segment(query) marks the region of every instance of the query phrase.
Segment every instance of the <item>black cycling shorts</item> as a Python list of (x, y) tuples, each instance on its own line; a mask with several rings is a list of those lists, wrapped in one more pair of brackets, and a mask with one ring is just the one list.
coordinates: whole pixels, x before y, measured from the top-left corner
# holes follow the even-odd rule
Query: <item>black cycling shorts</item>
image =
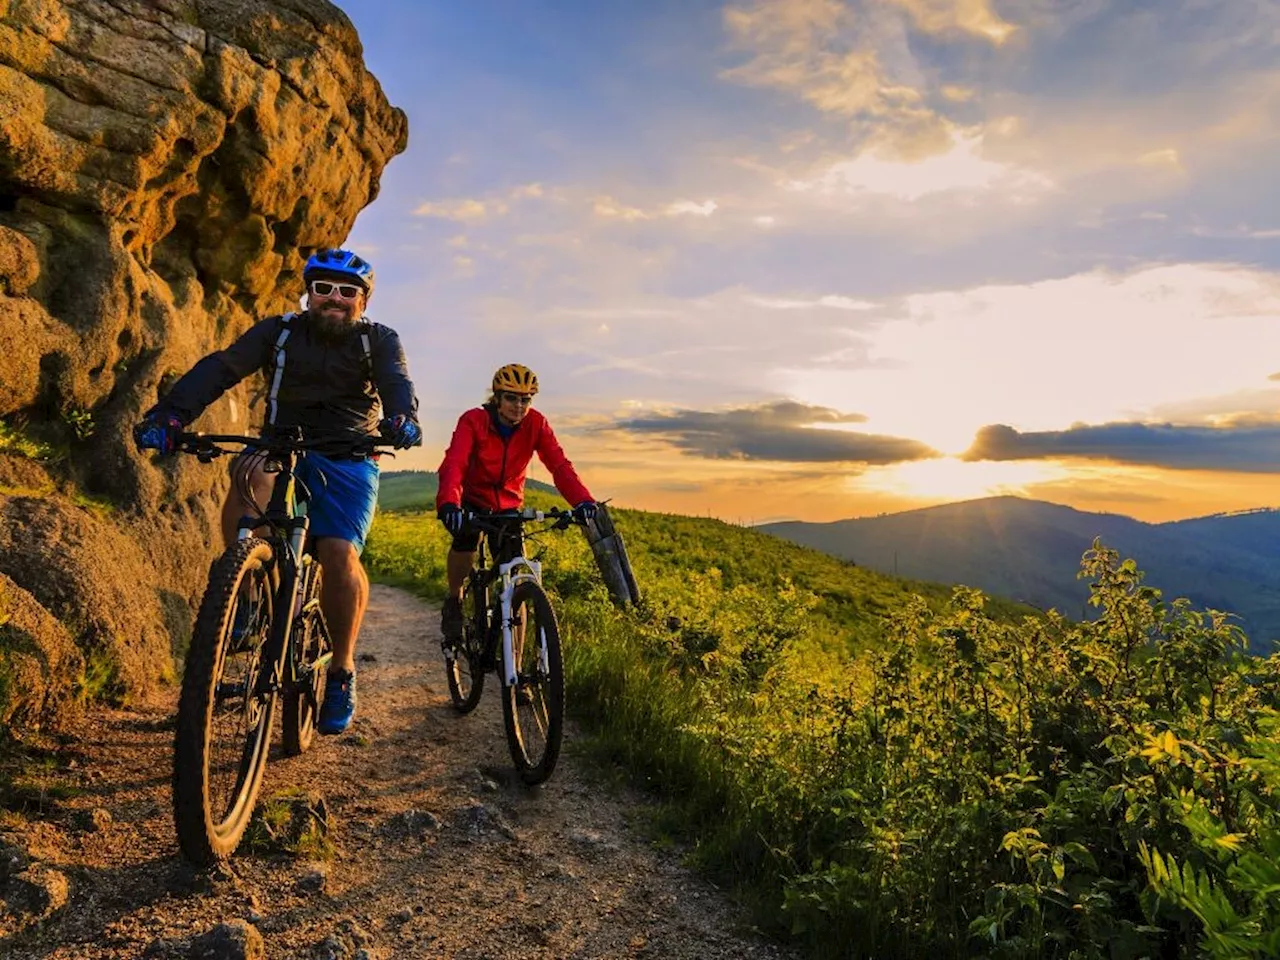
[[(522, 527), (516, 523), (510, 524), (507, 530), (499, 537), (490, 532), (484, 531), (468, 523), (462, 529), (452, 540), (452, 550), (459, 552), (472, 552), (477, 551), (482, 534), (488, 537), (495, 559), (501, 563), (523, 553), (523, 544)], [(483, 509), (464, 504), (462, 509), (469, 512), (488, 512)]]

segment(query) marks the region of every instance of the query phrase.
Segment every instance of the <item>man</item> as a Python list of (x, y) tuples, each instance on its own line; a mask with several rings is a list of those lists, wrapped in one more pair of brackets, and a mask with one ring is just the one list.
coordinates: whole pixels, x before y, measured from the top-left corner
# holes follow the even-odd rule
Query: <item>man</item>
[(454, 537), (447, 559), (448, 594), (442, 609), (442, 633), (447, 643), (461, 638), (463, 626), (461, 606), (462, 589), (479, 544), (479, 531), (465, 524), (464, 511), (502, 511), (521, 507), (528, 466), (535, 452), (550, 472), (556, 486), (581, 520), (593, 519), (598, 507), (558, 442), (546, 417), (531, 408), (532, 398), (538, 391), (538, 378), (528, 367), (514, 363), (499, 368), (492, 378), (489, 402), (461, 414), (438, 472), (437, 516)]
[[(310, 533), (323, 571), (321, 604), (333, 641), (333, 655), (317, 727), (322, 734), (339, 734), (350, 725), (356, 706), (354, 648), (368, 599), (368, 581), (359, 558), (376, 508), (379, 470), (375, 461), (350, 456), (353, 441), (382, 438), (401, 449), (421, 444), (416, 396), (399, 339), (394, 330), (363, 317), (375, 285), (372, 265), (348, 250), (321, 250), (307, 260), (303, 276), (307, 289), (306, 311), (263, 319), (227, 348), (201, 359), (146, 415), (134, 431), (137, 447), (172, 454), (184, 429), (224, 392), (255, 371), (265, 372), (268, 389), (264, 434), (276, 428), (300, 427), (308, 444), (320, 444), (321, 451), (300, 455), (295, 475), (313, 492), (309, 505)], [(262, 460), (245, 453), (232, 462), (232, 476), (247, 476), (255, 501), (264, 505), (270, 499), (271, 477), (262, 471)], [(235, 540), (240, 517), (253, 511), (233, 483), (222, 511), (223, 534), (228, 546)]]

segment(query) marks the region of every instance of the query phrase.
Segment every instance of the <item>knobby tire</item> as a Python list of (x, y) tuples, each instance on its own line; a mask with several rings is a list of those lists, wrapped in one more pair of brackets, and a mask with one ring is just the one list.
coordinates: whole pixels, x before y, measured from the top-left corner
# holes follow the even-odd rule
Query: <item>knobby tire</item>
[[(513, 620), (523, 620), (525, 636), (522, 650), (516, 651), (518, 684), (503, 689), (504, 722), (510, 752), (518, 774), (525, 783), (532, 785), (542, 783), (551, 776), (559, 756), (563, 732), (564, 684), (560, 640), (555, 616), (549, 599), (541, 586), (532, 581), (517, 584), (512, 597)], [(545, 649), (546, 670), (541, 669), (538, 649), (539, 636)]]
[(484, 591), (476, 589), (473, 579), (469, 576), (464, 585), (461, 604), (463, 621), (463, 639), (454, 651), (454, 657), (445, 656), (445, 671), (450, 695), (454, 708), (461, 714), (470, 713), (478, 704), (484, 687), (485, 673), (483, 660), (486, 631), (484, 603)]
[[(273, 609), (272, 545), (257, 537), (237, 541), (214, 563), (189, 647), (180, 696), (174, 745), (173, 808), (179, 846), (186, 859), (204, 867), (229, 858), (238, 845), (249, 822), (268, 758), (276, 697), (274, 691), (262, 701), (247, 694), (261, 671), (272, 667), (261, 661), (270, 631)], [(237, 600), (246, 577), (253, 579), (252, 633), (241, 643), (233, 643), (232, 632)], [(223, 770), (234, 770), (234, 783), (225, 802), (217, 796), (213, 777)], [(243, 730), (215, 742), (214, 722), (235, 721)], [(243, 657), (244, 672), (237, 685), (225, 680), (229, 663)], [(235, 741), (240, 741), (238, 762), (225, 763), (236, 753)], [(227, 692), (238, 686), (239, 696)]]

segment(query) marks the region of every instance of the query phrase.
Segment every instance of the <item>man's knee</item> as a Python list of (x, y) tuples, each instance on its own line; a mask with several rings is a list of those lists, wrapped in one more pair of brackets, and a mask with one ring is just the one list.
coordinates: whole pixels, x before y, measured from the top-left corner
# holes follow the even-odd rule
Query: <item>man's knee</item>
[(364, 574), (359, 554), (351, 542), (337, 538), (327, 537), (315, 540), (315, 553), (325, 571), (359, 576)]

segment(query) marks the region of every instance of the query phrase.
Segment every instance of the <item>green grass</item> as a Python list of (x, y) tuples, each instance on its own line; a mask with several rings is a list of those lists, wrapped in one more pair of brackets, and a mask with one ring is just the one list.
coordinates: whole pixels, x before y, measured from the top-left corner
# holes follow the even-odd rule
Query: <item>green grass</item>
[[(436, 495), (438, 488), (438, 477), (435, 472), (423, 471), (390, 471), (381, 473), (378, 505), (381, 510), (399, 512), (413, 512), (424, 511), (434, 513)], [(526, 483), (526, 491), (556, 495), (554, 488), (538, 481), (531, 480)]]

